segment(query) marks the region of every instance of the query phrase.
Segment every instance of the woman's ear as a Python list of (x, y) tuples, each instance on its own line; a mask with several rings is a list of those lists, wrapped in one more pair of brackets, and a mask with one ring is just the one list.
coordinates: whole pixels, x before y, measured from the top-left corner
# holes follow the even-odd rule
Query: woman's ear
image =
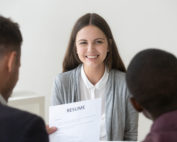
[(8, 63), (7, 64), (8, 68), (8, 72), (12, 72), (14, 67), (16, 66), (17, 62), (17, 53), (14, 51), (13, 51), (9, 53), (8, 58)]
[(109, 39), (108, 44), (109, 42), (108, 47), (107, 53), (108, 51), (109, 53), (112, 43), (112, 39)]
[(133, 106), (138, 112), (142, 112), (143, 110), (143, 109), (139, 103), (132, 97), (131, 99), (130, 97), (130, 100)]
[(76, 41), (75, 43), (74, 41), (74, 51), (77, 55), (78, 54), (77, 51)]
[(77, 46), (75, 45), (74, 49), (76, 54), (78, 54), (77, 50)]

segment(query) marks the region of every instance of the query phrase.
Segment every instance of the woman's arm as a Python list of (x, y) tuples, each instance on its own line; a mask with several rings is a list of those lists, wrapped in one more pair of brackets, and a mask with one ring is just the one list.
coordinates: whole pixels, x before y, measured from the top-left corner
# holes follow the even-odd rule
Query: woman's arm
[(62, 85), (62, 79), (61, 81), (62, 77), (61, 79), (60, 75), (56, 77), (53, 84), (52, 92), (51, 105), (59, 105), (64, 103), (63, 100), (63, 94), (65, 93), (62, 93), (62, 88), (63, 90)]
[(128, 90), (125, 92), (127, 92), (127, 96), (126, 101), (127, 99), (126, 112), (126, 116), (125, 127), (124, 140), (131, 140), (136, 141), (137, 139), (138, 122), (138, 114), (134, 108), (133, 107), (130, 101), (130, 95)]

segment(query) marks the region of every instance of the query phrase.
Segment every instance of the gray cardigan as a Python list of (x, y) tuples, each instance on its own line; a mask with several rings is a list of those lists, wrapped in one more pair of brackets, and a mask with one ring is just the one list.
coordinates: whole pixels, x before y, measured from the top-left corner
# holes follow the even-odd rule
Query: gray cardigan
[[(107, 140), (111, 141), (126, 140), (137, 140), (138, 115), (138, 114), (134, 109), (131, 104), (129, 99), (130, 97), (125, 81), (125, 73), (121, 72), (117, 70), (110, 70), (107, 84), (108, 88), (105, 93), (106, 103), (105, 113), (106, 117), (106, 122)], [(81, 74), (81, 66), (78, 66), (78, 67), (72, 70), (67, 72), (61, 73), (56, 77), (54, 84), (53, 92), (52, 97), (52, 105), (66, 104), (69, 103), (74, 102), (81, 101), (81, 97), (79, 83), (80, 78)]]

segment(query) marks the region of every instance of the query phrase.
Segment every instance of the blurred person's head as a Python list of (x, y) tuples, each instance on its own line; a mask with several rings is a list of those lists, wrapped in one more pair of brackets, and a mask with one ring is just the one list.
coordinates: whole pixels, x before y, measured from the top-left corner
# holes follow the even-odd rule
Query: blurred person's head
[(168, 52), (162, 50), (156, 49), (148, 49), (142, 51), (135, 55), (135, 56), (131, 61), (128, 67), (126, 77), (127, 84), (130, 91), (132, 95), (132, 100), (131, 98), (132, 103), (136, 109), (140, 112), (142, 111), (148, 118), (155, 119), (161, 115), (167, 112), (169, 112), (177, 109), (177, 58), (172, 54)]
[(7, 101), (15, 86), (18, 79), (19, 70), (20, 64), (20, 57), (21, 51), (22, 37), (18, 24), (12, 21), (11, 19), (0, 16), (0, 93), (4, 98)]

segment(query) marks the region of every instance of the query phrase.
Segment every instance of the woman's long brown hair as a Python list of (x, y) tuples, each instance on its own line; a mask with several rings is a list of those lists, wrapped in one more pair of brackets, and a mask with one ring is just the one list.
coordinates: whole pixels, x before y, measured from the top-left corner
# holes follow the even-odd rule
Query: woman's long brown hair
[(76, 48), (75, 43), (76, 36), (79, 31), (86, 26), (91, 25), (93, 25), (97, 27), (105, 34), (107, 38), (109, 51), (106, 58), (104, 62), (106, 66), (107, 66), (109, 70), (114, 69), (119, 70), (125, 72), (126, 70), (118, 51), (116, 44), (109, 26), (105, 20), (100, 16), (98, 14), (92, 13), (88, 13), (79, 18), (75, 24), (72, 31), (69, 42), (64, 59), (63, 64), (63, 72), (69, 71), (75, 68), (80, 64), (82, 63), (79, 58), (76, 52)]

